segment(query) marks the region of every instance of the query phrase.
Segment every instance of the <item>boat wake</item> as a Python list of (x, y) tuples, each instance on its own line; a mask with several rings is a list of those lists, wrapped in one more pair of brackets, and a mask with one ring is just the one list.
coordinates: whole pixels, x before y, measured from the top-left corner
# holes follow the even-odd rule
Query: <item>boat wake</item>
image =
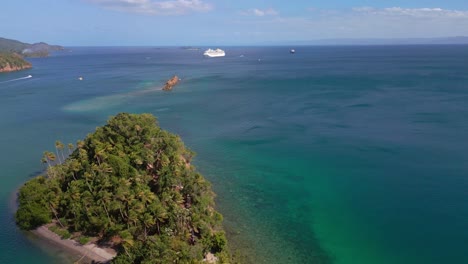
[(6, 83), (16, 81), (27, 79), (32, 78), (32, 75), (27, 75), (29, 76), (14, 79), (0, 82), (1, 83)]

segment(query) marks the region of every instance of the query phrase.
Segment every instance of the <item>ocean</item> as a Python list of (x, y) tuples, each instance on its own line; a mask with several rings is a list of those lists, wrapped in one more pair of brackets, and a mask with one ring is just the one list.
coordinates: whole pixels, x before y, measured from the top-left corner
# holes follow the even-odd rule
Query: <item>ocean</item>
[[(189, 50), (176, 47), (71, 47), (48, 58), (32, 58), (33, 69), (0, 75), (0, 263), (70, 263), (71, 258), (61, 250), (17, 229), (14, 222), (15, 190), (44, 169), (40, 161), (43, 151), (54, 150), (54, 141), (75, 142), (105, 123), (109, 116), (122, 112), (155, 114), (163, 128), (180, 135), (187, 146), (197, 153), (194, 164), (203, 175), (210, 180), (217, 195), (217, 209), (223, 214), (230, 245), (248, 263), (334, 263), (338, 264), (445, 263), (468, 263), (468, 46), (414, 46), (258, 47), (224, 47), (226, 58), (204, 58), (202, 50)], [(164, 92), (159, 89), (175, 74), (183, 80), (172, 91)], [(289, 54), (289, 48), (295, 48), (296, 54)]]

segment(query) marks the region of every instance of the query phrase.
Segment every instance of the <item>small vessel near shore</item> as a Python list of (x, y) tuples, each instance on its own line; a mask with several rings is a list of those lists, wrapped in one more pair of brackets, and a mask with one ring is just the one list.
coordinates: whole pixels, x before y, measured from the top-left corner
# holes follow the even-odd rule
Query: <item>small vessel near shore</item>
[(204, 52), (204, 56), (211, 57), (224, 57), (225, 55), (225, 51), (218, 48), (219, 49), (213, 50), (214, 49), (209, 49)]
[(292, 54), (296, 53), (295, 52), (295, 49), (291, 49), (290, 52)]

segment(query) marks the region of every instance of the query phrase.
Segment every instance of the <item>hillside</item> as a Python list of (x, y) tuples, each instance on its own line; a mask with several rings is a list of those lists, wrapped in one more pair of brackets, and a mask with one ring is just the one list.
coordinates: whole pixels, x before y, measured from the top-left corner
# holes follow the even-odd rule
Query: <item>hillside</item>
[(31, 44), (25, 43), (15, 40), (3, 38), (0, 37), (0, 52), (11, 53), (17, 53), (27, 57), (47, 57), (51, 51), (63, 50), (64, 48), (60, 46), (56, 45), (50, 45), (46, 43), (42, 42)]
[(0, 73), (3, 72), (8, 72), (26, 69), (31, 68), (31, 64), (23, 59), (21, 56), (15, 53), (1, 53), (0, 51)]
[(10, 39), (2, 38), (0, 36), (0, 52), (12, 52), (21, 53), (24, 49), (28, 48), (30, 44), (20, 42), (20, 41)]
[[(66, 238), (73, 238), (81, 243), (86, 243), (91, 240), (110, 245), (119, 252), (113, 263), (203, 263), (204, 257), (216, 255), (218, 262), (229, 262), (225, 234), (221, 226), (222, 216), (214, 210), (214, 194), (211, 190), (210, 185), (189, 163), (194, 154), (186, 148), (178, 136), (161, 129), (152, 115), (146, 113), (141, 115), (121, 113), (110, 119), (106, 125), (98, 128), (83, 141), (78, 141), (75, 149), (70, 143), (67, 150), (61, 142), (56, 142), (56, 154), (45, 152), (42, 160), (47, 167), (46, 174), (30, 180), (19, 191), (19, 208), (16, 214), (17, 223), (23, 229), (29, 230), (52, 223), (50, 229)], [(70, 157), (65, 158), (67, 151)]]

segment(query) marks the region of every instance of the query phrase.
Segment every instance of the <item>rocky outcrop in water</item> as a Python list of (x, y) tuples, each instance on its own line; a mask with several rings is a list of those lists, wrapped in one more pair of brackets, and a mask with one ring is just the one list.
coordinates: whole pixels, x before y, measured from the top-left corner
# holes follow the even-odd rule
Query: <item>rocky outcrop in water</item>
[(178, 82), (181, 80), (177, 77), (179, 76), (174, 75), (171, 79), (168, 80), (162, 89), (162, 90), (167, 91), (168, 91), (172, 90), (175, 85), (179, 83)]

